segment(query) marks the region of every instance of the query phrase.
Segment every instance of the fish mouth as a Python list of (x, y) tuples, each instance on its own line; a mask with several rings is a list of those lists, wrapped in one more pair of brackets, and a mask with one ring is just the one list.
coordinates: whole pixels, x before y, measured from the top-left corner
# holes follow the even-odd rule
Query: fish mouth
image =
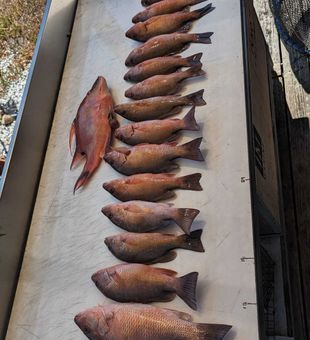
[(103, 207), (101, 210), (101, 211), (105, 216), (109, 217), (113, 216), (112, 215), (108, 207)]
[(132, 29), (130, 29), (125, 33), (127, 34), (125, 34), (127, 38), (134, 39), (135, 35)]
[(132, 23), (136, 24), (137, 23), (141, 21), (140, 14), (140, 13), (136, 15), (132, 18)]
[(129, 81), (131, 81), (131, 77), (129, 73), (131, 71), (127, 72), (124, 76), (124, 80)]
[(111, 194), (113, 195), (115, 193), (115, 189), (111, 186), (110, 187), (109, 183), (104, 183), (103, 186), (103, 188)]
[(133, 96), (132, 90), (130, 89), (129, 89), (125, 91), (125, 97), (130, 98), (134, 97)]
[(125, 65), (128, 66), (134, 66), (135, 64), (135, 59), (133, 57), (129, 56), (128, 56), (125, 62)]
[(110, 154), (110, 152), (108, 152), (108, 153), (104, 155), (104, 159), (107, 163), (112, 164), (113, 164), (113, 159)]
[(76, 325), (80, 326), (82, 317), (83, 317), (82, 313), (77, 314), (74, 318), (74, 322), (76, 323)]

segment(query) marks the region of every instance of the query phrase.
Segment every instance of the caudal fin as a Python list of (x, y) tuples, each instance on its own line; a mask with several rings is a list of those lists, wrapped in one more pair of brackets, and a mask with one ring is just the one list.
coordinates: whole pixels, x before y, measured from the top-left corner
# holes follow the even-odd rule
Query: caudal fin
[(210, 44), (212, 43), (210, 38), (213, 34), (215, 32), (207, 32), (203, 33), (193, 34), (194, 38), (193, 42), (196, 43)]
[(196, 209), (186, 208), (179, 208), (174, 210), (177, 212), (175, 213), (174, 220), (182, 229), (185, 233), (189, 235), (190, 234), (190, 230), (193, 222), (196, 217), (200, 212), (200, 211)]
[(204, 89), (198, 91), (188, 95), (184, 97), (188, 102), (188, 104), (191, 104), (195, 106), (202, 106), (206, 105), (206, 103), (204, 99), (203, 100)]
[(200, 128), (195, 119), (195, 107), (192, 107), (190, 110), (183, 119), (184, 125), (184, 130), (195, 131), (199, 131), (200, 129)]
[(201, 191), (203, 190), (200, 184), (200, 180), (202, 176), (201, 173), (196, 173), (190, 175), (184, 176), (179, 179), (181, 180), (180, 187), (181, 189), (197, 191)]
[(233, 326), (221, 324), (197, 324), (197, 327), (199, 334), (198, 336), (200, 340), (222, 340), (232, 327)]
[(204, 16), (209, 13), (215, 9), (215, 7), (212, 7), (212, 3), (211, 3), (206, 6), (192, 12), (192, 16), (193, 15), (195, 19), (198, 19)]
[(202, 141), (202, 137), (200, 137), (180, 146), (179, 145), (180, 151), (180, 157), (187, 159), (198, 161), (204, 161), (203, 155), (202, 154), (199, 148)]
[(193, 66), (187, 70), (179, 73), (182, 74), (182, 79), (195, 77), (200, 76), (202, 76), (206, 74), (206, 72), (200, 68), (202, 67), (202, 62), (196, 62), (198, 63), (194, 66)]
[(74, 193), (79, 189), (87, 184), (88, 181), (93, 174), (97, 168), (99, 164), (96, 164), (99, 162), (92, 162), (88, 160), (87, 160), (84, 166), (83, 170), (76, 183), (74, 189)]
[(201, 241), (202, 230), (200, 229), (190, 233), (190, 235), (183, 235), (179, 236), (180, 243), (180, 247), (184, 249), (191, 250), (197, 252), (205, 252), (203, 245)]
[(201, 60), (203, 53), (197, 53), (199, 54), (195, 54), (186, 58), (185, 57), (186, 62), (186, 66), (192, 66), (199, 65), (201, 64)]
[(177, 279), (178, 280), (177, 289), (177, 294), (186, 304), (192, 308), (192, 309), (197, 310), (196, 289), (198, 277), (198, 272), (193, 272)]

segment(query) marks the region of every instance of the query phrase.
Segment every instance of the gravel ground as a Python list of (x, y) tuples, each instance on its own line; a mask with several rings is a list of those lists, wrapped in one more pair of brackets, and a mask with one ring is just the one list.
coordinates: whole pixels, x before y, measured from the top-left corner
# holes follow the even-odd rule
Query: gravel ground
[(15, 120), (22, 96), (27, 77), (30, 64), (45, 5), (46, 0), (0, 0), (0, 161), (2, 156), (6, 156), (15, 126)]
[[(4, 94), (0, 98), (0, 105), (5, 105), (11, 98), (19, 109), (20, 102), (22, 97), (25, 84), (28, 76), (29, 64), (20, 74), (19, 78), (11, 82), (8, 85)], [(0, 117), (0, 155), (6, 156), (10, 143), (11, 139), (15, 126), (15, 119), (11, 124), (7, 125), (2, 124), (2, 117)], [(8, 67), (14, 62), (14, 55), (11, 55), (6, 58), (0, 60), (0, 72), (2, 73), (7, 72)]]

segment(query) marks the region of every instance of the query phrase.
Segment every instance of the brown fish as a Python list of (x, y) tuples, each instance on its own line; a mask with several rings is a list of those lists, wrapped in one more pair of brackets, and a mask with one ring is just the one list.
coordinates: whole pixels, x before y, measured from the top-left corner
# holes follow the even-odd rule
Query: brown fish
[(149, 6), (153, 4), (162, 1), (160, 0), (141, 0), (141, 4), (144, 6)]
[(189, 314), (169, 309), (165, 309), (143, 304), (110, 304), (108, 305), (95, 307), (82, 312), (75, 316), (74, 321), (87, 337), (91, 340), (174, 340), (222, 340), (232, 327), (228, 325), (218, 324), (205, 324), (192, 322), (192, 318)]
[(195, 119), (195, 108), (193, 107), (186, 115), (183, 119), (176, 119), (154, 120), (131, 124), (127, 124), (120, 127), (115, 131), (115, 137), (124, 142), (130, 145), (135, 145), (143, 143), (160, 144), (166, 141), (172, 141), (176, 140), (179, 135), (178, 132), (182, 130), (197, 131), (201, 130)]
[(175, 197), (174, 189), (180, 189), (197, 191), (201, 191), (202, 188), (199, 182), (201, 178), (201, 173), (195, 173), (195, 174), (179, 177), (175, 177), (175, 174), (140, 174), (110, 181), (103, 184), (103, 188), (112, 194), (113, 196), (122, 201), (138, 200), (155, 202), (161, 200), (163, 200)]
[(160, 57), (144, 61), (129, 70), (124, 77), (125, 80), (135, 82), (140, 82), (146, 79), (156, 75), (170, 74), (176, 71), (182, 67), (191, 67), (196, 65), (200, 65), (200, 60), (202, 56), (202, 52), (197, 54), (193, 55), (186, 58), (182, 58), (181, 56), (170, 56)]
[(205, 75), (205, 72), (201, 68), (202, 64), (201, 64), (192, 67), (185, 71), (177, 72), (171, 74), (165, 75), (159, 75), (153, 76), (139, 83), (132, 86), (125, 92), (125, 96), (132, 99), (144, 99), (152, 97), (170, 95), (174, 94), (178, 92), (182, 89), (184, 79)]
[(183, 107), (191, 105), (198, 106), (207, 105), (202, 96), (203, 96), (204, 90), (199, 91), (185, 96), (173, 95), (175, 96), (163, 96), (145, 99), (143, 100), (126, 103), (118, 105), (115, 107), (114, 111), (118, 114), (129, 120), (137, 122), (146, 120), (150, 120), (168, 117), (169, 116), (180, 113)]
[(126, 37), (137, 41), (144, 42), (148, 40), (153, 37), (165, 34), (169, 34), (177, 31), (185, 33), (191, 29), (192, 25), (192, 21), (198, 20), (200, 18), (211, 12), (214, 8), (211, 3), (206, 6), (191, 12), (185, 11), (181, 11), (173, 13), (156, 16), (149, 19), (144, 22), (138, 22), (126, 32)]
[(145, 43), (139, 46), (132, 51), (127, 58), (125, 62), (125, 66), (133, 66), (138, 64), (146, 60), (167, 55), (181, 52), (187, 49), (190, 45), (190, 43), (196, 43), (211, 44), (211, 40), (210, 38), (214, 32), (207, 32), (205, 33), (191, 33), (193, 34), (185, 33), (174, 33), (161, 35), (154, 37), (150, 39)]
[(197, 230), (192, 232), (188, 235), (184, 234), (179, 236), (171, 234), (151, 233), (140, 233), (142, 234), (128, 232), (105, 238), (105, 243), (111, 252), (119, 259), (125, 262), (136, 263), (142, 263), (149, 264), (169, 262), (176, 258), (177, 254), (173, 249), (177, 249), (178, 248), (190, 250), (197, 252), (204, 252), (204, 248), (201, 241), (202, 230)]
[(199, 4), (199, 3), (207, 1), (208, 0), (164, 0), (157, 3), (151, 5), (133, 17), (132, 22), (135, 23), (146, 21), (152, 17), (161, 15), (166, 14), (174, 13), (182, 10), (188, 6)]
[(151, 231), (159, 228), (168, 226), (171, 222), (175, 222), (186, 234), (190, 234), (192, 223), (200, 211), (196, 209), (186, 208), (174, 208), (172, 204), (156, 203), (140, 201), (131, 201), (129, 202), (108, 205), (102, 208), (102, 213), (110, 219), (115, 224), (121, 228), (130, 232), (136, 232), (138, 233)]
[(182, 145), (177, 145), (177, 143), (173, 142), (161, 144), (142, 144), (129, 148), (116, 148), (105, 155), (105, 160), (116, 170), (123, 174), (128, 175), (143, 173), (157, 173), (168, 172), (179, 168), (179, 165), (173, 161), (178, 158), (183, 158), (198, 161), (204, 161), (204, 159), (199, 148), (202, 140), (202, 138), (198, 138)]
[(87, 94), (80, 106), (77, 115), (72, 124), (70, 134), (70, 150), (74, 135), (77, 142), (71, 166), (71, 168), (77, 164), (82, 158), (86, 157), (86, 161), (82, 173), (75, 184), (74, 191), (85, 185), (100, 164), (110, 143), (112, 130), (111, 125), (114, 127), (116, 126), (115, 120), (113, 118), (113, 100), (108, 88), (106, 81), (103, 77), (98, 77), (92, 88)]
[(136, 302), (140, 303), (163, 302), (173, 301), (177, 294), (188, 306), (197, 311), (196, 292), (196, 288), (198, 276), (198, 272), (193, 272), (179, 278), (176, 277), (177, 272), (168, 269), (160, 268), (156, 268), (143, 264), (122, 264), (100, 270), (92, 275), (92, 280), (103, 294), (109, 298), (119, 302)]

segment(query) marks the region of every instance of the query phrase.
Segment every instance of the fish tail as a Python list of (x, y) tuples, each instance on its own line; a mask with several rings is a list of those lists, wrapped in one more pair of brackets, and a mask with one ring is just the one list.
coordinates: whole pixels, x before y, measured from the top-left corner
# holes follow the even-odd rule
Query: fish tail
[(183, 119), (184, 127), (185, 130), (194, 131), (199, 131), (200, 129), (200, 128), (195, 119), (195, 107), (192, 107), (190, 110)]
[(195, 77), (205, 75), (205, 71), (201, 70), (202, 64), (200, 61), (196, 63), (197, 64), (191, 67), (187, 70), (183, 72), (180, 73), (181, 76), (182, 74), (182, 79)]
[(192, 12), (191, 11), (192, 16), (196, 19), (198, 19), (204, 16), (209, 13), (215, 9), (215, 7), (212, 7), (212, 3), (211, 3), (207, 5), (206, 6), (196, 10)]
[(210, 44), (212, 43), (210, 38), (213, 34), (215, 32), (207, 32), (203, 33), (193, 34), (194, 39), (193, 42), (196, 43)]
[(180, 188), (183, 189), (188, 190), (201, 191), (203, 190), (199, 182), (202, 176), (200, 173), (196, 173), (190, 175), (184, 176), (180, 178)]
[(203, 100), (204, 89), (198, 91), (188, 95), (184, 97), (188, 102), (188, 104), (191, 104), (195, 106), (202, 106), (206, 105), (206, 103), (204, 99)]
[(77, 181), (74, 188), (74, 193), (79, 189), (87, 184), (88, 181), (93, 174), (97, 168), (99, 164), (96, 164), (99, 162), (90, 161), (92, 160), (87, 159), (82, 172)]
[(198, 339), (201, 340), (222, 340), (232, 327), (233, 326), (221, 324), (205, 324), (199, 323), (201, 324), (197, 324), (198, 335)]
[(202, 141), (202, 137), (200, 137), (180, 146), (179, 146), (181, 153), (180, 151), (180, 156), (183, 158), (198, 161), (204, 161), (204, 158), (199, 148)]
[(193, 222), (196, 217), (200, 212), (200, 211), (196, 209), (186, 208), (178, 208), (180, 209), (176, 209), (176, 214), (174, 218), (174, 220), (182, 229), (185, 233), (189, 235), (190, 234), (190, 230)]
[(185, 57), (186, 65), (184, 66), (194, 66), (198, 64), (199, 65), (201, 64), (201, 60), (203, 53), (200, 52), (200, 53), (195, 54), (186, 58)]
[(198, 277), (198, 272), (193, 272), (188, 274), (177, 279), (178, 280), (177, 291), (176, 291), (178, 295), (186, 304), (192, 308), (192, 309), (197, 310), (196, 289)]
[(178, 237), (181, 243), (181, 247), (184, 249), (191, 250), (197, 252), (205, 252), (203, 245), (201, 241), (202, 229), (198, 229), (200, 230), (196, 230), (190, 233), (190, 235), (182, 235)]

